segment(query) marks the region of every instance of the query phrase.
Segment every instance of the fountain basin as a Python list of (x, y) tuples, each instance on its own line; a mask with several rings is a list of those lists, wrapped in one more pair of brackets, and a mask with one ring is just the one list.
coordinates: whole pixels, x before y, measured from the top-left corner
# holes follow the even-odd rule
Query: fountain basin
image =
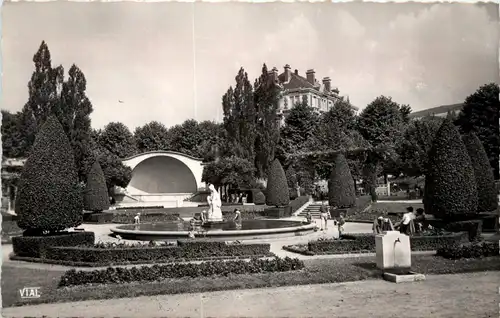
[[(314, 233), (315, 224), (305, 224), (299, 221), (285, 220), (260, 219), (258, 220), (243, 220), (240, 225), (230, 221), (215, 224), (209, 227), (203, 227), (199, 226), (195, 227), (194, 231), (196, 238), (206, 238), (218, 241), (243, 240), (260, 239), (267, 239), (300, 236)], [(184, 239), (189, 237), (190, 226), (189, 222), (159, 222), (157, 223), (147, 223), (135, 225), (122, 225), (110, 230), (115, 234), (120, 235), (122, 239), (149, 241), (152, 240), (169, 240)]]

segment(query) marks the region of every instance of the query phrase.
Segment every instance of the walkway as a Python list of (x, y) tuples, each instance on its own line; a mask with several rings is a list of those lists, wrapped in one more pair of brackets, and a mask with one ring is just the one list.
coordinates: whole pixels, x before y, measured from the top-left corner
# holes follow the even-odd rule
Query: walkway
[(498, 287), (499, 272), (450, 275), (428, 276), (426, 281), (406, 284), (395, 284), (379, 280), (373, 280), (360, 282), (259, 289), (235, 290), (218, 292), (155, 296), (55, 304), (7, 308), (2, 310), (3, 317), (47, 316), (52, 317), (183, 317), (336, 317), (378, 318), (405, 317), (419, 318), (424, 317), (447, 318), (473, 317), (477, 318), (488, 317), (498, 317), (499, 306)]

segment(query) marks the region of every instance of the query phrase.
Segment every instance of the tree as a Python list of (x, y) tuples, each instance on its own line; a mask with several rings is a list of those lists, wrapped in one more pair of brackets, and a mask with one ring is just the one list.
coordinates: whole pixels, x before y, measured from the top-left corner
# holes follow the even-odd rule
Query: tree
[(222, 186), (228, 186), (231, 188), (240, 188), (249, 187), (252, 183), (255, 170), (252, 162), (235, 156), (222, 158), (220, 161), (212, 162), (204, 167), (202, 178), (202, 181), (208, 183), (213, 184), (217, 187)]
[(109, 208), (109, 192), (106, 184), (106, 180), (103, 172), (101, 168), (98, 160), (96, 160), (90, 169), (87, 178), (86, 186), (84, 194), (84, 209), (88, 211), (100, 212)]
[(107, 150), (120, 158), (124, 158), (129, 157), (137, 153), (137, 149), (134, 137), (130, 131), (123, 123), (119, 122), (112, 122), (105, 126), (105, 127), (98, 137), (98, 142), (99, 146)]
[(24, 157), (28, 155), (34, 143), (36, 134), (49, 115), (59, 113), (60, 103), (59, 95), (64, 78), (64, 70), (62, 66), (52, 67), (50, 51), (44, 40), (33, 57), (35, 69), (28, 84), (29, 94), (28, 100), (21, 112), (19, 127), (23, 137), (20, 150), (20, 156)]
[(95, 158), (97, 158), (102, 169), (105, 177), (107, 189), (111, 195), (114, 186), (125, 188), (127, 187), (132, 177), (132, 172), (131, 168), (124, 165), (119, 157), (108, 150), (101, 147), (97, 147), (94, 151)]
[(330, 206), (335, 206), (341, 208), (346, 208), (354, 206), (356, 202), (356, 197), (355, 192), (354, 181), (350, 172), (348, 164), (346, 158), (342, 153), (336, 156), (334, 164), (334, 168), (331, 173), (329, 181), (328, 188), (329, 202)]
[(3, 156), (10, 158), (15, 158), (20, 156), (20, 146), (22, 142), (22, 137), (19, 130), (19, 121), (20, 113), (11, 113), (7, 111), (2, 110), (2, 125), (1, 129), (2, 137), (2, 152)]
[(77, 66), (73, 64), (68, 72), (69, 78), (63, 83), (60, 101), (60, 105), (57, 109), (56, 115), (60, 121), (70, 141), (75, 157), (75, 161), (78, 171), (80, 181), (85, 181), (90, 167), (86, 163), (92, 159), (92, 155), (90, 142), (92, 129), (90, 115), (93, 111), (92, 105), (89, 99), (86, 95), (86, 79), (83, 73)]
[(397, 151), (401, 160), (402, 171), (408, 176), (413, 177), (418, 177), (426, 174), (426, 170), (429, 150), (431, 149), (434, 138), (443, 121), (441, 117), (428, 116), (421, 119), (410, 122), (404, 134), (404, 137), (397, 147)]
[(160, 122), (156, 121), (151, 122), (146, 124), (141, 127), (136, 127), (134, 134), (138, 151), (143, 152), (165, 150), (169, 149), (169, 138), (168, 128)]
[(386, 178), (387, 173), (393, 171), (398, 159), (397, 153), (393, 150), (402, 137), (404, 129), (404, 121), (403, 114), (407, 114), (407, 106), (403, 106), (393, 101), (391, 97), (379, 96), (366, 107), (361, 113), (358, 119), (357, 128), (365, 140), (366, 140), (374, 147), (378, 147), (383, 146), (389, 149), (385, 156), (370, 156), (369, 159), (376, 161), (369, 163), (378, 165), (383, 163), (385, 169), (384, 174)]
[(438, 218), (446, 218), (451, 219), (476, 213), (478, 204), (478, 195), (476, 181), (470, 157), (457, 129), (450, 120), (445, 119), (442, 124), (437, 133), (432, 146), (429, 152), (429, 156), (427, 172), (425, 178), (424, 201), (424, 205), (426, 213), (431, 214)]
[(479, 138), (472, 132), (470, 132), (462, 137), (471, 160), (474, 171), (478, 195), (478, 212), (488, 212), (496, 210), (498, 207), (498, 202), (497, 193), (494, 181), (493, 172), (489, 163), (487, 154)]
[(266, 200), (266, 204), (269, 206), (281, 207), (289, 205), (290, 200), (290, 195), (284, 170), (279, 160), (275, 159), (273, 162), (269, 171), (267, 187)]
[(499, 120), (500, 103), (499, 99), (500, 89), (499, 84), (491, 83), (482, 86), (474, 93), (467, 97), (455, 123), (459, 126), (462, 133), (474, 132), (483, 144), (489, 159), (490, 164), (493, 169), (495, 179), (499, 179), (499, 167), (500, 143)]
[(278, 113), (281, 94), (280, 88), (275, 81), (270, 75), (266, 65), (264, 63), (260, 77), (254, 82), (254, 104), (256, 113), (255, 118), (256, 122), (255, 153), (255, 165), (257, 169), (257, 177), (264, 178), (267, 174), (273, 160), (276, 156), (276, 149), (280, 139), (280, 133)]
[(222, 99), (223, 111), (224, 115), (223, 124), (229, 138), (229, 142), (234, 149), (236, 155), (244, 159), (254, 162), (255, 158), (255, 147), (256, 129), (255, 124), (256, 120), (256, 116), (253, 93), (253, 88), (244, 69), (242, 67), (235, 78), (236, 84), (234, 89), (230, 87)]
[(81, 194), (78, 190), (78, 178), (71, 146), (67, 137), (64, 132), (62, 127), (55, 116), (49, 116), (36, 138), (32, 151), (26, 162), (20, 179), (17, 198), (16, 211), (18, 218), (18, 226), (26, 230), (25, 235), (38, 235), (45, 231), (55, 232), (80, 225), (82, 221), (82, 212), (83, 204)]

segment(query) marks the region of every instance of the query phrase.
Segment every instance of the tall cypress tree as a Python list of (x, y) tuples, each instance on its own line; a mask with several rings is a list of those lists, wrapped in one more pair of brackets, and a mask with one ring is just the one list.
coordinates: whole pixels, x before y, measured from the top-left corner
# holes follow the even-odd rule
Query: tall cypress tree
[(281, 93), (281, 89), (275, 81), (270, 75), (265, 63), (262, 68), (262, 72), (260, 76), (254, 83), (254, 103), (256, 111), (256, 127), (257, 135), (255, 139), (255, 153), (256, 151), (255, 163), (258, 177), (265, 177), (275, 157), (276, 149), (280, 138), (279, 123), (277, 115), (279, 108), (279, 101)]

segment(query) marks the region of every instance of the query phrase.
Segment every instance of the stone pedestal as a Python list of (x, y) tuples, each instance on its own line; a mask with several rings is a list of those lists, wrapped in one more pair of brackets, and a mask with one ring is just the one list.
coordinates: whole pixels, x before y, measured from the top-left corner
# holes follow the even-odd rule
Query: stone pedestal
[(375, 236), (376, 250), (376, 263), (378, 268), (382, 270), (397, 269), (410, 269), (411, 265), (411, 254), (410, 237), (397, 231), (388, 231)]

